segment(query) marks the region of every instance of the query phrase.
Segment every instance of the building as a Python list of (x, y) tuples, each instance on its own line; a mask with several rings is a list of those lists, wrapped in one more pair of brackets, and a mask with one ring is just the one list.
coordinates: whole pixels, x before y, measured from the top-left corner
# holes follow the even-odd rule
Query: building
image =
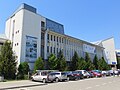
[(104, 57), (104, 51), (105, 47), (100, 45), (93, 44), (89, 42), (85, 41), (69, 36), (64, 33), (64, 26), (61, 24), (57, 22), (51, 20), (38, 14), (36, 8), (33, 7), (26, 4), (22, 4), (7, 20), (6, 23), (6, 27), (5, 32), (6, 36), (12, 43), (13, 50), (17, 56), (18, 57), (17, 59), (18, 63), (27, 61), (29, 64), (31, 70), (33, 69), (35, 60), (39, 57), (41, 56), (45, 61), (47, 60), (49, 55), (52, 53), (54, 53), (57, 57), (58, 52), (61, 50), (62, 50), (65, 57), (68, 63), (69, 63), (75, 51), (77, 52), (79, 56), (83, 57), (85, 56), (85, 52), (88, 52), (92, 60), (96, 54), (100, 60), (101, 57)]
[(102, 47), (104, 47), (104, 52), (103, 50), (104, 56), (104, 57), (106, 61), (111, 67), (116, 68), (117, 62), (115, 50), (114, 39), (113, 37), (110, 38), (93, 43)]

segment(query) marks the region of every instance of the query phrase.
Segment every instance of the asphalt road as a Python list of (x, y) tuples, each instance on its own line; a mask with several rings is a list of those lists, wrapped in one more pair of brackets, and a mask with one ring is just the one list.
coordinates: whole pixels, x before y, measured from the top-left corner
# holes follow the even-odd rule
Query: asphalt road
[[(44, 84), (40, 82), (36, 82), (28, 81), (24, 82), (26, 81), (21, 81), (21, 85), (19, 83), (18, 87), (16, 86), (17, 87), (8, 88), (4, 88), (2, 89), (9, 90), (120, 90), (120, 76), (118, 77), (109, 77), (95, 78), (82, 80), (74, 81), (64, 82), (54, 83), (50, 83)], [(13, 84), (17, 85), (14, 83), (13, 83)], [(8, 85), (6, 84), (5, 84), (6, 86)], [(20, 86), (22, 85), (23, 83), (23, 86)], [(25, 84), (26, 82), (26, 86)], [(1, 88), (0, 90), (2, 90)]]

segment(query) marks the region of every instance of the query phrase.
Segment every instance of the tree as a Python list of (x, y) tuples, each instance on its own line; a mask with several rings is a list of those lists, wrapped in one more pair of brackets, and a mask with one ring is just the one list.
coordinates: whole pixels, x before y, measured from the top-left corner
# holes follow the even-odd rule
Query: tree
[(20, 64), (18, 68), (18, 79), (24, 79), (24, 76), (27, 75), (30, 70), (29, 67), (28, 62), (24, 62), (20, 63)]
[(23, 72), (24, 74), (28, 74), (29, 70), (30, 71), (29, 67), (28, 62), (23, 62), (22, 64), (23, 68)]
[(0, 59), (0, 71), (2, 75), (3, 75), (5, 79), (14, 79), (16, 75), (15, 75), (17, 70), (17, 66), (16, 68), (17, 63), (16, 60), (15, 55), (12, 50), (11, 43), (8, 41), (6, 41), (1, 48)]
[(75, 52), (73, 57), (72, 58), (71, 62), (70, 69), (71, 70), (73, 71), (78, 69), (78, 64), (79, 58), (77, 52)]
[(117, 59), (117, 68), (120, 69), (120, 57), (116, 55)]
[(81, 70), (87, 69), (86, 68), (86, 60), (85, 62), (84, 58), (81, 57), (78, 61), (78, 68), (76, 69)]
[(41, 57), (39, 57), (35, 62), (34, 67), (34, 71), (39, 70), (43, 70), (44, 68), (44, 63)]
[(93, 60), (93, 64), (94, 64), (96, 69), (98, 69), (98, 58), (96, 54)]
[(57, 66), (57, 59), (55, 55), (53, 54), (51, 54), (48, 58), (48, 66), (50, 70), (55, 70)]
[(86, 64), (86, 70), (91, 70), (95, 69), (95, 67), (90, 58), (88, 53), (86, 52), (85, 58)]
[(64, 55), (63, 57), (63, 53), (60, 49), (59, 55), (58, 53), (57, 64), (56, 69), (61, 71), (65, 71), (67, 67), (67, 65)]
[(109, 70), (110, 68), (106, 62), (103, 56), (98, 62), (98, 69), (101, 70)]

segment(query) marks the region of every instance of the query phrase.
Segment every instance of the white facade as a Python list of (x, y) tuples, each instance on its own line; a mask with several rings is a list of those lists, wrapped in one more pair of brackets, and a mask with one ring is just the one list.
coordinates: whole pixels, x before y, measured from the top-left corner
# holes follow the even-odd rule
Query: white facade
[(114, 38), (112, 37), (113, 38), (108, 38), (108, 39), (97, 42), (96, 44), (100, 46), (104, 47), (104, 57), (107, 63), (110, 65), (116, 66), (117, 62), (115, 50)]
[[(46, 60), (47, 60), (49, 55), (52, 53), (56, 54), (57, 57), (57, 55), (60, 50), (62, 50), (67, 61), (70, 61), (75, 51), (77, 52), (80, 57), (84, 57), (85, 56), (85, 52), (88, 52), (92, 60), (96, 54), (100, 60), (101, 57), (103, 57), (103, 51), (105, 47), (105, 50), (109, 50), (111, 52), (115, 51), (113, 50), (108, 49), (106, 44), (110, 45), (108, 44), (110, 43), (106, 41), (102, 42), (103, 44), (103, 46), (96, 45), (70, 36), (64, 34), (64, 26), (54, 21), (48, 19), (36, 13), (36, 9), (35, 8), (25, 4), (21, 4), (23, 5), (6, 21), (6, 26), (5, 33), (8, 39), (10, 39), (13, 44), (13, 50), (16, 54), (17, 56), (18, 64), (21, 62), (27, 61), (29, 63), (31, 71), (33, 69), (35, 60), (39, 57), (43, 57), (45, 61)], [(113, 53), (111, 57), (113, 61), (110, 62), (116, 61), (115, 60)], [(114, 46), (114, 42), (113, 44), (112, 42), (113, 45), (112, 49)]]

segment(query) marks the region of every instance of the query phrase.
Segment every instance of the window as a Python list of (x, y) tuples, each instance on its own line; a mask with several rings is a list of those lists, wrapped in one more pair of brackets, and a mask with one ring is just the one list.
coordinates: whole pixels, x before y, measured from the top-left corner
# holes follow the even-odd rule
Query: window
[(51, 54), (52, 52), (52, 46), (51, 48)]
[(51, 42), (52, 40), (52, 34), (51, 36)]
[(49, 54), (49, 46), (47, 46), (47, 51)]
[(49, 40), (49, 34), (47, 34), (47, 40)]
[(55, 52), (55, 46), (54, 48), (54, 54)]
[(63, 37), (62, 39), (62, 44), (63, 42)]
[(58, 47), (57, 49), (57, 54), (58, 52)]
[(45, 27), (45, 22), (41, 21), (41, 27)]
[(58, 41), (58, 36), (57, 38), (57, 43)]
[(45, 40), (44, 39), (44, 33), (41, 33), (41, 39)]
[(59, 39), (59, 40), (61, 44), (61, 36)]
[(54, 42), (55, 40), (55, 35), (54, 37)]

